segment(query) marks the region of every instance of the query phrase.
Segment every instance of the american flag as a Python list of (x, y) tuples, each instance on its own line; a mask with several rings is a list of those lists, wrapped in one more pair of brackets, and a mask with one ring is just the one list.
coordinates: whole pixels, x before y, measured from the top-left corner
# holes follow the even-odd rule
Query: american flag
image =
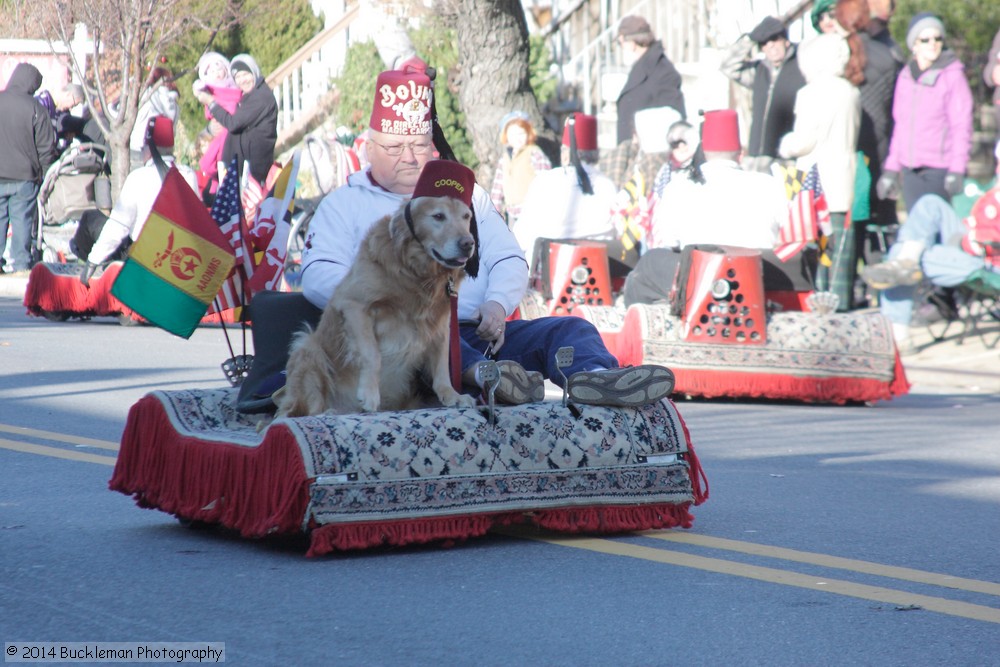
[(209, 312), (219, 312), (243, 306), (249, 298), (249, 293), (245, 293), (245, 283), (252, 277), (254, 268), (252, 251), (244, 228), (239, 191), (239, 178), (234, 158), (217, 192), (211, 211), (211, 215), (233, 248), (236, 260), (236, 265), (224, 284), (215, 303), (210, 307)]
[(782, 261), (786, 261), (797, 254), (809, 243), (817, 241), (821, 232), (828, 236), (832, 233), (829, 211), (821, 185), (817, 167), (813, 165), (809, 171), (805, 172), (792, 168), (785, 170), (785, 186), (790, 198), (788, 223), (780, 230), (778, 244), (774, 252)]

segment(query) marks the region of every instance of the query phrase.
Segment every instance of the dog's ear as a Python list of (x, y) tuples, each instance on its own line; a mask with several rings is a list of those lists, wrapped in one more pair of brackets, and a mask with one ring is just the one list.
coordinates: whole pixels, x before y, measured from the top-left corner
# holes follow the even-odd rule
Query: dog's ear
[(474, 205), (471, 209), (470, 231), (475, 243), (473, 254), (466, 263), (464, 269), (467, 276), (474, 279), (478, 276), (480, 261), (480, 248), (477, 219)]

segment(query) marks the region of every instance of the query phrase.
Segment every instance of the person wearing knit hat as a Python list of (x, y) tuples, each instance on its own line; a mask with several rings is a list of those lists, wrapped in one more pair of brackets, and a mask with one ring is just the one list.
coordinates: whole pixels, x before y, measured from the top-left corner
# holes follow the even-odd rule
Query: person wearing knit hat
[(724, 55), (720, 69), (728, 78), (751, 91), (751, 119), (747, 144), (743, 160), (746, 168), (770, 174), (770, 167), (776, 158), (779, 139), (792, 129), (796, 94), (805, 83), (797, 61), (797, 46), (789, 41), (786, 26), (777, 17), (767, 16), (749, 32), (741, 36)]
[(820, 33), (824, 33), (833, 30), (836, 22), (833, 9), (836, 4), (837, 0), (816, 0), (813, 4), (810, 16), (812, 25), (815, 30)]
[(684, 97), (681, 88), (681, 76), (664, 51), (662, 43), (656, 39), (648, 22), (638, 15), (627, 15), (620, 20), (616, 34), (616, 43), (620, 46), (623, 63), (631, 69), (616, 101), (617, 116), (616, 145), (632, 141), (635, 127), (634, 122), (635, 113), (643, 109), (668, 106), (677, 110), (683, 119), (686, 113)]
[(95, 209), (83, 214), (70, 245), (75, 255), (85, 263), (80, 277), (83, 284), (89, 286), (89, 279), (97, 266), (125, 258), (132, 242), (138, 238), (151, 211), (167, 169), (176, 168), (195, 193), (198, 185), (196, 173), (187, 166), (176, 163), (173, 154), (175, 126), (171, 118), (155, 115), (147, 123), (144, 129), (145, 142), (142, 152), (144, 164), (129, 173), (109, 215)]
[[(528, 281), (528, 265), (514, 235), (491, 202), (487, 191), (476, 184), (472, 189), (472, 208), (478, 242), (475, 256), (466, 264), (467, 278), (461, 283), (457, 301), (458, 337), (461, 376), (464, 387), (473, 394), (481, 392), (483, 384), (479, 371), (488, 354), (497, 364), (501, 379), (494, 396), (503, 403), (525, 403), (544, 399), (544, 379), (565, 386), (574, 402), (614, 405), (638, 405), (658, 401), (673, 390), (673, 375), (667, 368), (643, 366), (622, 370), (603, 342), (597, 329), (583, 318), (563, 317), (509, 320), (526, 292)], [(394, 213), (413, 195), (422, 169), (432, 158), (436, 144), (432, 141), (429, 78), (419, 71), (388, 71), (377, 76), (368, 144), (369, 166), (348, 176), (347, 186), (336, 188), (323, 198), (311, 220), (302, 257), (302, 296), (322, 310), (349, 268), (368, 229), (384, 216)], [(563, 369), (569, 378), (567, 383), (553, 363), (558, 348), (572, 345), (575, 350), (572, 365)], [(400, 285), (400, 290), (418, 289), (418, 286)], [(543, 171), (536, 180), (551, 173)]]
[(505, 115), (500, 123), (500, 136), (501, 154), (495, 172), (491, 190), (491, 199), (499, 212), (504, 215), (510, 227), (515, 228), (520, 212), (520, 208), (528, 189), (537, 174), (552, 168), (551, 162), (544, 152), (536, 143), (537, 137), (534, 126), (526, 112), (515, 110)]
[(582, 238), (610, 240), (615, 236), (609, 213), (616, 193), (616, 186), (598, 168), (597, 119), (592, 115), (574, 113), (564, 123), (561, 152), (561, 166), (536, 176), (524, 199), (520, 221), (512, 230), (531, 267), (536, 260), (536, 239)]
[[(200, 57), (197, 66), (198, 78), (192, 83), (192, 91), (196, 98), (201, 93), (206, 92), (212, 95), (212, 99), (231, 114), (235, 112), (243, 93), (237, 86), (231, 74), (229, 59), (217, 52), (207, 52)], [(228, 134), (227, 130), (213, 119), (209, 106), (204, 107), (204, 118), (208, 123), (205, 129), (208, 135), (208, 140), (199, 158), (199, 181), (206, 184), (202, 191), (211, 196), (218, 188), (219, 165)], [(205, 203), (211, 203), (209, 198)]]
[(221, 161), (227, 165), (236, 157), (238, 168), (242, 174), (245, 164), (249, 163), (250, 175), (261, 184), (265, 183), (274, 161), (274, 152), (277, 136), (277, 123), (278, 107), (273, 93), (267, 84), (255, 59), (246, 53), (234, 57), (230, 64), (230, 70), (238, 88), (242, 91), (242, 95), (234, 111), (229, 111), (213, 93), (206, 90), (196, 93), (199, 102), (206, 105), (213, 118), (228, 131), (221, 155)]
[(908, 212), (925, 194), (935, 194), (948, 200), (962, 189), (972, 147), (974, 101), (963, 66), (954, 52), (944, 47), (945, 27), (937, 16), (924, 12), (914, 16), (909, 25), (906, 41), (912, 56), (897, 77), (893, 102), (894, 127), (877, 189), (880, 198), (897, 198), (902, 195)]
[[(908, 49), (913, 52), (917, 43), (918, 39), (924, 39), (928, 37), (938, 37), (938, 43), (942, 42), (946, 36), (945, 26), (939, 17), (930, 12), (922, 12), (913, 16), (909, 24), (906, 36), (906, 44)], [(931, 31), (925, 36), (925, 31)]]

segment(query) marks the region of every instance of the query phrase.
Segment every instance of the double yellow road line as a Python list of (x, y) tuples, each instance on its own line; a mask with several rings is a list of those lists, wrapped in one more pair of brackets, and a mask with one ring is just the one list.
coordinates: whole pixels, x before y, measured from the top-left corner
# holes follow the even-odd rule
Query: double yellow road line
[[(615, 556), (644, 560), (877, 602), (903, 610), (922, 609), (959, 617), (1000, 624), (1000, 608), (892, 588), (859, 583), (850, 580), (811, 575), (787, 569), (767, 567), (620, 540), (571, 536), (524, 528), (511, 528), (500, 531), (514, 537)], [(830, 569), (1000, 598), (1000, 584), (828, 555), (715, 537), (677, 530), (640, 532), (636, 535), (686, 547), (741, 554)], [(0, 437), (0, 448), (40, 455), (114, 466), (116, 457)], [(118, 451), (118, 443), (34, 429), (0, 424), (0, 433), (82, 447)]]
[[(115, 457), (96, 454), (86, 451), (36, 444), (21, 439), (17, 440), (0, 437), (0, 448), (27, 453), (72, 460), (114, 466), (116, 461)], [(119, 443), (23, 427), (0, 424), (0, 433), (6, 433), (26, 438), (56, 442), (76, 447), (95, 448), (105, 450), (119, 451)]]
[[(964, 618), (1000, 624), (1000, 608), (890, 588), (807, 574), (787, 569), (760, 566), (736, 561), (610, 539), (568, 536), (517, 528), (502, 531), (509, 535), (566, 547), (622, 557), (632, 558), (689, 568), (883, 603), (900, 610), (922, 609)], [(714, 537), (679, 531), (647, 531), (635, 535), (690, 547), (737, 553), (838, 570), (996, 597), (1000, 600), (1000, 584), (828, 555)]]

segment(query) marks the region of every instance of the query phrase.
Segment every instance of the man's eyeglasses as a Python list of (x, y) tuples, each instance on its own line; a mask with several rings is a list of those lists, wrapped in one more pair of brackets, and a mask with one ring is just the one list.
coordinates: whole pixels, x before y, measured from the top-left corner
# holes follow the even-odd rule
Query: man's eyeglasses
[(936, 36), (932, 37), (918, 38), (916, 41), (923, 44), (932, 43), (930, 42), (940, 43), (944, 41), (942, 36)]
[(683, 139), (673, 139), (675, 140), (670, 140), (668, 145), (671, 150), (675, 150), (682, 145), (686, 145), (686, 141)]
[(380, 143), (373, 140), (369, 140), (377, 145), (388, 155), (392, 157), (398, 157), (402, 156), (405, 149), (408, 147), (415, 156), (421, 155), (425, 155), (433, 151), (433, 143), (408, 143), (388, 145)]

